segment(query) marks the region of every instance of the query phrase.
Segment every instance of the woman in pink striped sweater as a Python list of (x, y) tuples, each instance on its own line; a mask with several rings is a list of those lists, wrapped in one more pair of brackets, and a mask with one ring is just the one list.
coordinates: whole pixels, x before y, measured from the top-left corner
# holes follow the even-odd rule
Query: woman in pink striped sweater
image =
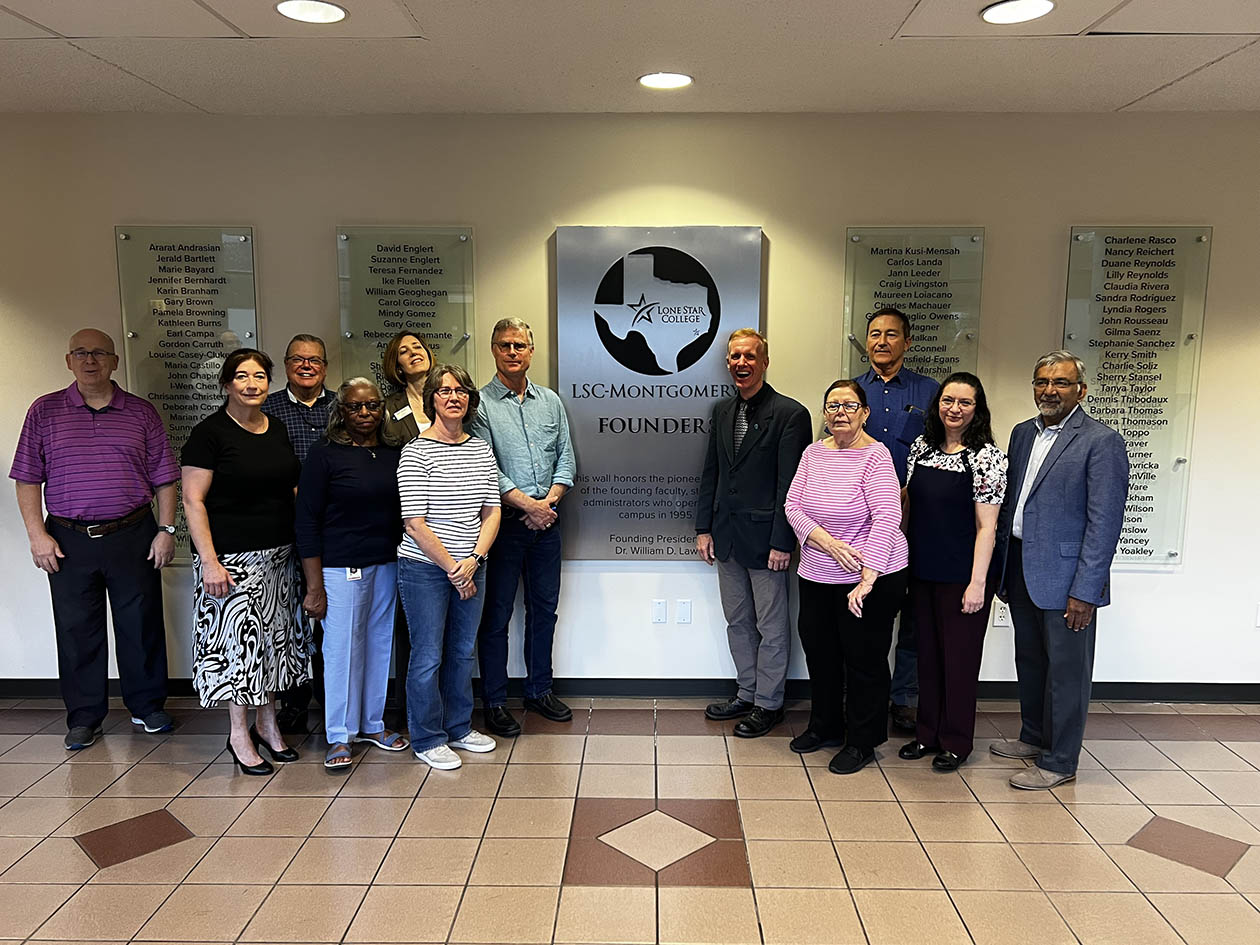
[(809, 728), (791, 741), (791, 749), (805, 754), (827, 746), (843, 746), (828, 766), (838, 775), (856, 772), (873, 760), (875, 747), (887, 740), (886, 720), (890, 681), (887, 659), (895, 616), (906, 591), (907, 543), (901, 531), (900, 485), (888, 450), (862, 428), (870, 412), (864, 391), (854, 380), (836, 380), (826, 391), (823, 404), (824, 425), (830, 435), (806, 448), (786, 499), (786, 515), (802, 546), (798, 570), (800, 597), (798, 628), (811, 681), (812, 701)]

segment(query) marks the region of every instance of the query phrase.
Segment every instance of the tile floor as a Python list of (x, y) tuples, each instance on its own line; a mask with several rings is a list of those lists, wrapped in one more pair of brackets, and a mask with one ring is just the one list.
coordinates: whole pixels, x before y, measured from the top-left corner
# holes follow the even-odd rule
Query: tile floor
[[(773, 736), (746, 742), (702, 717), (700, 700), (574, 700), (575, 720), (564, 726), (526, 715), (523, 735), (455, 772), (431, 772), (409, 755), (360, 750), (348, 775), (324, 772), (319, 734), (302, 746), (303, 758), (266, 779), (242, 777), (224, 760), (225, 715), (172, 700), (181, 727), (169, 737), (134, 734), (123, 711), (112, 711), (101, 743), (69, 756), (62, 747), (63, 717), (57, 702), (0, 700), (0, 939), (52, 942), (347, 943), (637, 943), (806, 945), (810, 943), (1035, 943), (1249, 945), (1260, 942), (1260, 706), (1098, 703), (1091, 714), (1078, 781), (1049, 793), (1016, 792), (1005, 783), (1016, 763), (978, 751), (959, 773), (943, 774), (896, 758), (897, 738), (879, 750), (879, 763), (851, 777), (830, 775), (827, 752), (800, 758), (786, 747), (806, 717), (797, 705)], [(990, 701), (980, 705), (979, 741), (1019, 732), (1015, 705)]]

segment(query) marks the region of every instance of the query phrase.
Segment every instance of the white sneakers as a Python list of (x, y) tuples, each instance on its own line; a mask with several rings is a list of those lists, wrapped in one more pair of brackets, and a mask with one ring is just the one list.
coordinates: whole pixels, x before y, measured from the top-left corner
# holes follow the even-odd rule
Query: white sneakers
[(415, 757), (436, 770), (452, 770), (461, 767), (462, 763), (453, 748), (479, 753), (493, 752), (497, 746), (495, 740), (473, 729), (460, 739), (453, 740), (448, 744), (434, 747), (425, 751), (414, 750)]

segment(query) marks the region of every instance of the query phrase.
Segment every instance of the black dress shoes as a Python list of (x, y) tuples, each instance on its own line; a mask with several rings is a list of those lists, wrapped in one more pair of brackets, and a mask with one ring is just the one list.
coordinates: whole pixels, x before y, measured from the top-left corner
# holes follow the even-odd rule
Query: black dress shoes
[(875, 756), (873, 749), (847, 745), (833, 757), (828, 766), (829, 771), (838, 774), (850, 774), (855, 773), (874, 760)]
[(736, 696), (727, 701), (709, 704), (706, 708), (704, 713), (706, 717), (713, 720), (722, 721), (738, 718), (748, 715), (754, 708), (753, 703), (742, 700)]
[(521, 727), (508, 710), (503, 706), (486, 707), (484, 711), (485, 726), (492, 734), (507, 738), (513, 738), (521, 734)]
[(789, 748), (794, 752), (802, 754), (811, 753), (825, 747), (844, 745), (843, 739), (827, 739), (813, 731), (809, 729), (792, 739), (789, 744)]
[(747, 716), (734, 726), (734, 735), (743, 738), (753, 738), (763, 736), (784, 720), (784, 709), (780, 708), (771, 710), (758, 706), (754, 706)]
[(957, 770), (960, 765), (965, 761), (967, 756), (960, 756), (950, 751), (941, 751), (933, 760), (932, 765), (933, 769), (946, 772)]
[(901, 705), (893, 703), (890, 708), (890, 720), (893, 730), (907, 734), (912, 734), (916, 733), (917, 713), (915, 707)]
[(939, 749), (921, 744), (916, 739), (909, 742), (902, 746), (897, 753), (899, 757), (906, 760), (917, 760), (922, 758), (926, 755), (938, 752)]
[(536, 698), (526, 698), (523, 703), (525, 708), (536, 713), (553, 722), (564, 722), (572, 719), (572, 710), (552, 693), (548, 692)]
[(243, 774), (257, 776), (264, 776), (271, 775), (275, 770), (271, 763), (263, 758), (258, 765), (247, 765), (238, 758), (233, 748), (229, 737), (226, 743), (226, 748), (236, 766), (238, 766)]
[(277, 751), (261, 737), (255, 726), (251, 726), (249, 732), (250, 737), (256, 747), (260, 752), (265, 750), (275, 763), (287, 763), (297, 761), (300, 757), (297, 750), (286, 746), (283, 750)]

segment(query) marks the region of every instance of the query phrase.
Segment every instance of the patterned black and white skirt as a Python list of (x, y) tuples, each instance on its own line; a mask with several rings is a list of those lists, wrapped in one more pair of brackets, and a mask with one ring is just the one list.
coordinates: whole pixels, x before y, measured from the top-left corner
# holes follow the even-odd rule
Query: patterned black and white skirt
[(270, 549), (222, 554), (218, 558), (236, 584), (226, 598), (216, 598), (205, 592), (200, 556), (193, 555), (194, 601), (193, 651), (195, 687), (204, 708), (223, 702), (246, 706), (263, 705), (268, 694), (289, 689), (309, 680), (308, 661), (311, 651), (310, 625), (300, 617), (302, 594), (295, 546), (288, 545)]

